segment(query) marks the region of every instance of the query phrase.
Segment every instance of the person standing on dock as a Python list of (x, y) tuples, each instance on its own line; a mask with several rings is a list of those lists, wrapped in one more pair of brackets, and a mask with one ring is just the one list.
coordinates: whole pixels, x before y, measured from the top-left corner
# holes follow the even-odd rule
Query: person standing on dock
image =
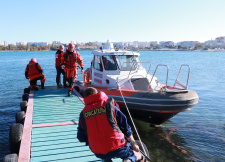
[(97, 92), (97, 89), (93, 88), (94, 87), (90, 87), (85, 90), (84, 95), (84, 100), (85, 106), (81, 113), (80, 113), (77, 137), (80, 142), (84, 142), (88, 143), (91, 150), (97, 157), (107, 161), (113, 158), (119, 158), (129, 160), (133, 162), (137, 160), (141, 160), (141, 156), (136, 156), (139, 151), (139, 147), (133, 142), (127, 142), (125, 138), (126, 136), (129, 140), (134, 141), (133, 134), (130, 126), (128, 125), (126, 116), (118, 109), (115, 102), (113, 98), (108, 98), (104, 92)]
[(34, 58), (32, 58), (27, 66), (25, 70), (25, 76), (28, 80), (29, 78), (30, 84), (30, 88), (33, 90), (38, 90), (37, 85), (37, 80), (41, 80), (41, 88), (44, 89), (44, 85), (46, 77), (43, 75), (43, 71), (40, 65), (38, 64), (36, 59)]
[(61, 58), (63, 57), (64, 53), (64, 46), (62, 45), (61, 44), (55, 55), (55, 65), (57, 73), (56, 78), (57, 87), (60, 88), (61, 88), (62, 84), (61, 86), (61, 74), (63, 74), (63, 80), (64, 88), (68, 87), (67, 86), (66, 83), (66, 79), (64, 69), (62, 69), (61, 64)]
[(66, 79), (68, 80), (69, 84), (68, 96), (70, 96), (73, 88), (74, 86), (75, 80), (78, 74), (78, 66), (82, 67), (81, 68), (81, 73), (83, 73), (83, 61), (81, 56), (75, 49), (74, 44), (70, 43), (67, 49), (66, 48), (66, 52), (63, 56), (61, 61), (62, 67), (63, 70), (64, 68)]

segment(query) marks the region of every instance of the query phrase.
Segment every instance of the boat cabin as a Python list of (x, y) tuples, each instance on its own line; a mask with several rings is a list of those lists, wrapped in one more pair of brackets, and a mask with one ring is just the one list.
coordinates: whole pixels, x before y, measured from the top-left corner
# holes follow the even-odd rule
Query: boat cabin
[[(142, 63), (140, 59), (140, 54), (137, 52), (128, 51), (122, 50), (116, 50), (114, 49), (112, 44), (110, 43), (106, 44), (106, 48), (95, 51), (92, 52), (93, 56), (93, 58), (90, 69), (91, 73), (90, 72), (91, 84), (94, 86), (98, 86), (112, 88), (118, 88), (118, 83), (121, 89), (134, 90), (142, 90), (147, 91), (149, 86), (150, 80), (152, 76), (147, 72), (143, 65), (143, 61)], [(153, 81), (152, 85), (156, 83), (157, 82)], [(154, 80), (157, 79), (158, 78), (154, 78)]]

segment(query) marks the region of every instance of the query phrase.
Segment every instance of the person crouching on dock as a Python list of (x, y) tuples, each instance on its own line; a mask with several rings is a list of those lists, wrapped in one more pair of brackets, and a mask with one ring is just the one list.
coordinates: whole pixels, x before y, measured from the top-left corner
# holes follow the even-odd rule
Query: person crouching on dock
[(89, 146), (91, 150), (97, 157), (102, 159), (105, 161), (109, 161), (113, 158), (120, 158), (125, 160), (123, 161), (130, 161), (134, 162), (137, 160), (141, 160), (141, 156), (139, 152), (139, 146), (133, 142), (126, 142), (125, 135), (129, 140), (134, 141), (133, 134), (130, 126), (128, 125), (126, 116), (117, 108), (116, 103), (113, 98), (108, 98), (104, 92), (97, 92), (97, 89), (92, 87), (88, 87), (84, 92), (84, 100), (85, 106), (81, 113), (80, 113), (78, 129), (77, 133), (77, 137), (80, 142), (86, 142)]
[(71, 93), (74, 86), (75, 80), (78, 74), (78, 64), (80, 65), (81, 69), (81, 73), (83, 73), (83, 61), (81, 56), (75, 49), (74, 44), (70, 43), (67, 49), (66, 48), (66, 52), (63, 56), (61, 61), (62, 67), (63, 70), (64, 68), (66, 78), (69, 83), (68, 97), (69, 96), (71, 96)]
[(38, 90), (37, 85), (37, 80), (41, 80), (41, 88), (44, 89), (44, 85), (46, 77), (43, 75), (43, 71), (40, 65), (38, 64), (36, 59), (34, 58), (32, 58), (27, 66), (25, 70), (25, 76), (28, 80), (29, 78), (30, 84), (30, 89), (34, 90)]

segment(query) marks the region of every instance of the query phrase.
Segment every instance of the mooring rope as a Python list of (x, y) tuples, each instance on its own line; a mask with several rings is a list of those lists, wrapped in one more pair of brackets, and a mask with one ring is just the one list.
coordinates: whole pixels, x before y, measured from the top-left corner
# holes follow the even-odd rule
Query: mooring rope
[(140, 142), (146, 156), (147, 156), (147, 154), (145, 150), (141, 139), (135, 125), (133, 121), (132, 117), (128, 108), (125, 100), (121, 90), (120, 87), (119, 82), (118, 84), (118, 79), (117, 77), (117, 81), (116, 81), (120, 92), (123, 100), (126, 108), (128, 112), (129, 116), (134, 127), (136, 133)]

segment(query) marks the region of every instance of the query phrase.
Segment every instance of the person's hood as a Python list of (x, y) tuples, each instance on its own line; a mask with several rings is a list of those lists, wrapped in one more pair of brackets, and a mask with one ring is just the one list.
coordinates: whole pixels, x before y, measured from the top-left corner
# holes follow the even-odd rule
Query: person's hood
[(84, 98), (84, 101), (85, 105), (89, 105), (96, 102), (106, 101), (108, 98), (108, 96), (103, 92), (101, 91), (96, 94), (90, 95)]

